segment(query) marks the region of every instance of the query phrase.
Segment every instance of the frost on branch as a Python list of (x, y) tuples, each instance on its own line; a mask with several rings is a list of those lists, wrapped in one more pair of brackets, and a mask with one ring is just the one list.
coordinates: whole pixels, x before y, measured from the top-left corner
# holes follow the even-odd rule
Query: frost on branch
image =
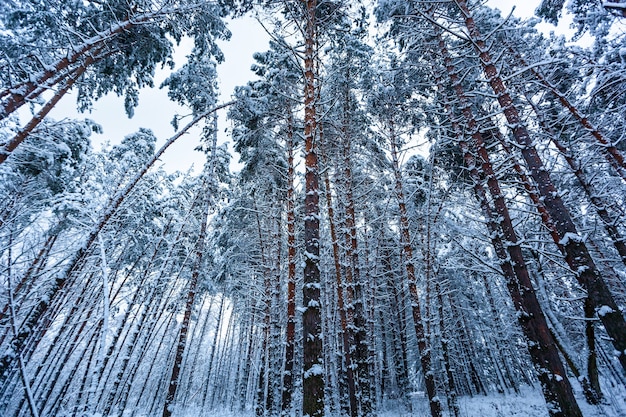
[(304, 379), (307, 379), (312, 377), (323, 376), (324, 374), (324, 369), (322, 365), (320, 364), (314, 364), (313, 366), (304, 372)]

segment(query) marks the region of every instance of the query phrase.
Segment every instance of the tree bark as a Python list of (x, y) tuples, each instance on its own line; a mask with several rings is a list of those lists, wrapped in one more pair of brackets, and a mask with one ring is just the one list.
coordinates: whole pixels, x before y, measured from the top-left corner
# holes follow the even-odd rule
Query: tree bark
[[(351, 348), (354, 344), (352, 334), (349, 330), (349, 320), (344, 298), (348, 295), (344, 291), (344, 281), (342, 275), (342, 271), (340, 250), (336, 228), (336, 223), (332, 198), (332, 192), (331, 183), (327, 168), (324, 172), (325, 193), (330, 233), (333, 254), (337, 299), (337, 308), (340, 322), (343, 354), (343, 363), (342, 370), (345, 374), (340, 379), (340, 383), (344, 383), (348, 390), (348, 395), (347, 402), (341, 399), (342, 408), (349, 408), (344, 411), (352, 415), (353, 410), (357, 410), (356, 387), (355, 383)], [(322, 152), (322, 161), (326, 162), (325, 152)]]
[(304, 75), (305, 79), (304, 96), (305, 103), (304, 116), (305, 160), (305, 215), (304, 222), (305, 256), (303, 299), (304, 308), (303, 315), (303, 415), (310, 417), (321, 417), (324, 413), (324, 371), (322, 349), (320, 292), (321, 284), (319, 265), (320, 244), (319, 235), (320, 231), (319, 206), (319, 172), (315, 141), (317, 120), (316, 111), (316, 87), (315, 70), (317, 25), (316, 20), (317, 0), (303, 0), (305, 16), (305, 32)]
[[(172, 371), (170, 375), (168, 389), (164, 404), (162, 417), (171, 417), (172, 413), (172, 406), (175, 402), (183, 360), (183, 356), (187, 347), (187, 337), (191, 321), (191, 317), (195, 304), (195, 300), (198, 288), (198, 282), (203, 259), (208, 217), (210, 213), (210, 191), (213, 180), (215, 166), (215, 157), (217, 142), (217, 133), (214, 131), (211, 151), (209, 172), (202, 182), (202, 187), (198, 190), (198, 194), (202, 194), (201, 200), (202, 202), (201, 209), (200, 228), (197, 240), (195, 246), (195, 257), (191, 275), (191, 279), (188, 286), (183, 319), (180, 327)], [(193, 209), (194, 203), (190, 209)]]
[(531, 97), (525, 96), (538, 119), (539, 124), (548, 135), (551, 141), (559, 151), (576, 177), (585, 194), (594, 207), (604, 226), (607, 233), (611, 239), (623, 263), (626, 265), (626, 241), (621, 234), (617, 225), (620, 219), (613, 219), (609, 212), (608, 207), (611, 205), (603, 198), (594, 191), (591, 182), (587, 180), (580, 163), (576, 160), (574, 156), (557, 137), (557, 133), (552, 130), (547, 124), (537, 105), (532, 101)]
[(84, 63), (74, 71), (70, 77), (44, 106), (39, 111), (12, 139), (5, 143), (0, 148), (0, 164), (6, 161), (9, 155), (26, 139), (48, 114), (58, 102), (70, 89), (78, 79), (84, 73), (86, 69), (94, 60), (93, 56), (88, 56)]
[(400, 213), (400, 230), (402, 246), (402, 250), (405, 258), (405, 266), (411, 301), (411, 307), (421, 364), (432, 417), (442, 417), (441, 400), (437, 397), (435, 380), (431, 362), (431, 348), (428, 344), (428, 338), (425, 332), (424, 323), (424, 319), (422, 315), (416, 277), (408, 218), (403, 189), (403, 181), (398, 159), (397, 142), (396, 132), (393, 126), (389, 126), (389, 137), (392, 159), (392, 167), (394, 172), (395, 182), (395, 193)]
[[(445, 67), (460, 105), (472, 140), (471, 147), (464, 139), (459, 125), (453, 122), (454, 131), (459, 139), (464, 158), (474, 182), (474, 189), (486, 219), (493, 246), (500, 261), (500, 265), (507, 281), (507, 286), (518, 315), (520, 324), (529, 344), (528, 349), (535, 368), (536, 374), (541, 384), (550, 415), (564, 417), (582, 416), (557, 350), (548, 328), (546, 320), (535, 293), (515, 230), (505, 201), (476, 120), (442, 36), (437, 28), (438, 33), (439, 47), (444, 59)], [(493, 213), (484, 191), (478, 165), (472, 154), (478, 154), (481, 172), (486, 176), (489, 190), (495, 204), (495, 213)], [(451, 106), (446, 104), (448, 114), (453, 117)]]
[(294, 143), (293, 139), (294, 129), (293, 112), (288, 108), (287, 144), (286, 142), (288, 170), (287, 175), (288, 186), (286, 199), (287, 207), (287, 260), (288, 264), (287, 279), (287, 314), (286, 337), (285, 360), (283, 380), (281, 411), (281, 416), (285, 417), (289, 415), (292, 405), (292, 400), (294, 385), (293, 380), (295, 345), (295, 341), (296, 281), (296, 257), (295, 224), (294, 155)]
[(343, 139), (343, 159), (344, 171), (346, 215), (345, 226), (346, 254), (349, 264), (346, 270), (347, 308), (350, 338), (351, 345), (349, 349), (354, 351), (354, 356), (356, 368), (356, 385), (358, 398), (350, 401), (352, 408), (351, 413), (352, 417), (368, 416), (372, 413), (369, 353), (363, 297), (363, 284), (361, 280), (358, 250), (358, 246), (352, 172), (351, 148), (350, 143), (352, 139), (348, 134), (349, 128), (349, 105), (344, 105), (344, 111), (345, 121), (342, 127)]
[(573, 271), (581, 285), (587, 290), (589, 300), (603, 324), (618, 354), (616, 356), (626, 371), (626, 321), (595, 264), (584, 242), (583, 237), (579, 235), (570, 215), (550, 177), (549, 173), (540, 157), (512, 99), (494, 63), (483, 39), (468, 8), (465, 0), (454, 0), (464, 16), (464, 23), (468, 30), (472, 43), (479, 54), (480, 61), (487, 80), (494, 92), (519, 146), (523, 157), (538, 188), (539, 192), (561, 238), (561, 242), (567, 254), (568, 264), (574, 265)]

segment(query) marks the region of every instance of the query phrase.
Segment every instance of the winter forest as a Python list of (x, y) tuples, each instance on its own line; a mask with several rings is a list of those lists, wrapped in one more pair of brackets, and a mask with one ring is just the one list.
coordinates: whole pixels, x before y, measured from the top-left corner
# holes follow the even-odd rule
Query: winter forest
[[(542, 0), (529, 20), (503, 13), (480, 0), (2, 0), (0, 8), (0, 417), (167, 417), (355, 417), (626, 416), (626, 1)], [(93, 104), (109, 93), (121, 95), (128, 118), (133, 116), (142, 88), (161, 86), (186, 114), (168, 114), (177, 133), (154, 131), (150, 125), (98, 147), (92, 141), (102, 130)], [(231, 95), (220, 94), (217, 68), (231, 34), (227, 22), (252, 15), (270, 39), (268, 50), (255, 52), (249, 80)], [(194, 135), (201, 140), (185, 152), (203, 155), (205, 166), (195, 171), (167, 173), (159, 162), (172, 144)], [(85, 117), (59, 119), (48, 115), (61, 100), (72, 100)], [(544, 33), (536, 25), (561, 22), (568, 17), (574, 34)], [(183, 62), (174, 62), (174, 52), (182, 41), (193, 45)], [(159, 68), (170, 72), (159, 86), (153, 76)], [(227, 115), (227, 126), (218, 124), (217, 114)]]

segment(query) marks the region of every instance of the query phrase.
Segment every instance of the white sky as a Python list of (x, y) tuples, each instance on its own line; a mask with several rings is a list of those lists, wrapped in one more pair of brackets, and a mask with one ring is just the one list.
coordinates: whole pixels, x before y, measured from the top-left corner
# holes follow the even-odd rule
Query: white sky
[[(111, 93), (94, 103), (91, 113), (80, 114), (76, 110), (75, 95), (69, 95), (63, 98), (50, 114), (54, 119), (71, 118), (90, 118), (103, 127), (103, 134), (93, 134), (92, 139), (93, 148), (97, 150), (106, 142), (119, 143), (123, 137), (135, 132), (141, 127), (152, 129), (158, 139), (157, 147), (161, 146), (165, 141), (175, 133), (171, 120), (175, 114), (189, 114), (188, 110), (170, 101), (167, 95), (167, 89), (157, 88), (170, 73), (168, 68), (156, 71), (155, 78), (155, 87), (142, 89), (134, 116), (130, 119), (125, 115), (123, 98)], [(224, 53), (225, 60), (218, 68), (221, 95), (220, 102), (228, 101), (236, 85), (245, 85), (253, 76), (250, 67), (253, 62), (253, 52), (268, 50), (269, 37), (254, 18), (245, 17), (229, 22), (228, 26), (233, 34), (229, 42), (218, 42)], [(204, 161), (204, 154), (193, 150), (199, 143), (199, 128), (180, 139), (166, 151), (162, 159), (163, 166), (168, 172), (185, 171), (193, 164), (195, 172), (202, 168)], [(183, 43), (175, 51), (175, 62), (185, 62), (185, 55), (191, 51), (191, 45)], [(219, 124), (220, 138), (222, 142), (228, 139), (224, 131), (226, 124), (226, 110), (221, 110)], [(179, 123), (183, 127), (190, 119), (185, 119)], [(28, 120), (23, 115), (22, 120)]]
[[(61, 119), (65, 117), (74, 118), (90, 118), (104, 127), (103, 135), (96, 134), (92, 137), (94, 149), (99, 149), (104, 142), (118, 143), (123, 137), (136, 131), (141, 127), (150, 128), (159, 140), (157, 147), (176, 132), (170, 123), (175, 114), (186, 114), (186, 110), (168, 100), (166, 90), (157, 88), (169, 73), (160, 69), (155, 76), (155, 88), (147, 88), (140, 91), (139, 104), (132, 119), (128, 119), (124, 111), (123, 98), (110, 94), (96, 102), (91, 113), (80, 114), (75, 111), (75, 97), (71, 95), (65, 96), (51, 113), (51, 117)], [(228, 22), (232, 35), (231, 41), (219, 43), (225, 55), (225, 62), (218, 67), (221, 96), (221, 102), (229, 100), (235, 86), (246, 84), (253, 76), (250, 67), (253, 62), (252, 56), (254, 52), (267, 50), (269, 38), (257, 21), (249, 16)], [(162, 159), (163, 166), (169, 173), (178, 170), (185, 171), (193, 164), (196, 171), (202, 167), (205, 155), (193, 150), (197, 146), (199, 133), (197, 129), (181, 139), (168, 150)], [(503, 15), (507, 15), (514, 5), (516, 8), (514, 14), (521, 17), (531, 17), (541, 0), (527, 0), (522, 2), (509, 0), (487, 0), (488, 5), (501, 10)], [(225, 117), (226, 111), (222, 109), (219, 122), (220, 142), (229, 141), (228, 134), (223, 131), (228, 127)], [(184, 57), (191, 47), (183, 45), (176, 49), (176, 62), (184, 62)], [(550, 24), (542, 24), (541, 29), (547, 32), (554, 29)], [(238, 157), (234, 154), (233, 163), (237, 162)], [(187, 122), (183, 121), (181, 126)]]

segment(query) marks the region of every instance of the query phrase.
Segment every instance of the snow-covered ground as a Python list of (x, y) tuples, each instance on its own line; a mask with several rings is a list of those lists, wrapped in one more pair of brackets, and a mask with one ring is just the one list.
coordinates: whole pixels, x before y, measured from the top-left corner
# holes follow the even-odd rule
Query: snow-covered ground
[[(521, 390), (520, 394), (491, 394), (487, 396), (463, 397), (459, 398), (460, 416), (468, 417), (549, 417), (541, 391), (527, 387)], [(617, 388), (608, 391), (603, 404), (596, 406), (591, 406), (583, 400), (578, 401), (585, 417), (626, 417), (626, 390)], [(427, 400), (419, 396), (415, 396), (413, 405), (414, 409), (412, 414), (395, 408), (379, 412), (378, 417), (430, 417)], [(226, 410), (216, 410), (210, 413), (203, 413), (198, 410), (187, 410), (181, 413), (174, 413), (175, 417), (254, 417), (254, 412), (243, 413)], [(620, 396), (610, 395), (616, 392), (621, 392)]]
[[(480, 395), (472, 397), (460, 397), (458, 402), (461, 417), (549, 417), (542, 393), (539, 388), (521, 387), (519, 394), (498, 394)], [(584, 399), (580, 386), (575, 379), (570, 379), (580, 406), (585, 417), (626, 417), (626, 387), (612, 384), (601, 378), (601, 382), (604, 398), (601, 405), (595, 406), (589, 405)], [(386, 410), (379, 410), (378, 417), (430, 417), (427, 397), (422, 392), (413, 396), (413, 412), (408, 412), (400, 406), (394, 406), (394, 403), (385, 403)], [(220, 409), (209, 412), (190, 407), (184, 410), (174, 410), (173, 417), (255, 417), (254, 410), (240, 411), (235, 411)], [(135, 410), (135, 412), (125, 412), (123, 417), (152, 417), (151, 415), (142, 413)], [(448, 410), (444, 408), (444, 417), (450, 417)], [(340, 417), (330, 415), (327, 417)], [(103, 417), (98, 415), (92, 417)]]

